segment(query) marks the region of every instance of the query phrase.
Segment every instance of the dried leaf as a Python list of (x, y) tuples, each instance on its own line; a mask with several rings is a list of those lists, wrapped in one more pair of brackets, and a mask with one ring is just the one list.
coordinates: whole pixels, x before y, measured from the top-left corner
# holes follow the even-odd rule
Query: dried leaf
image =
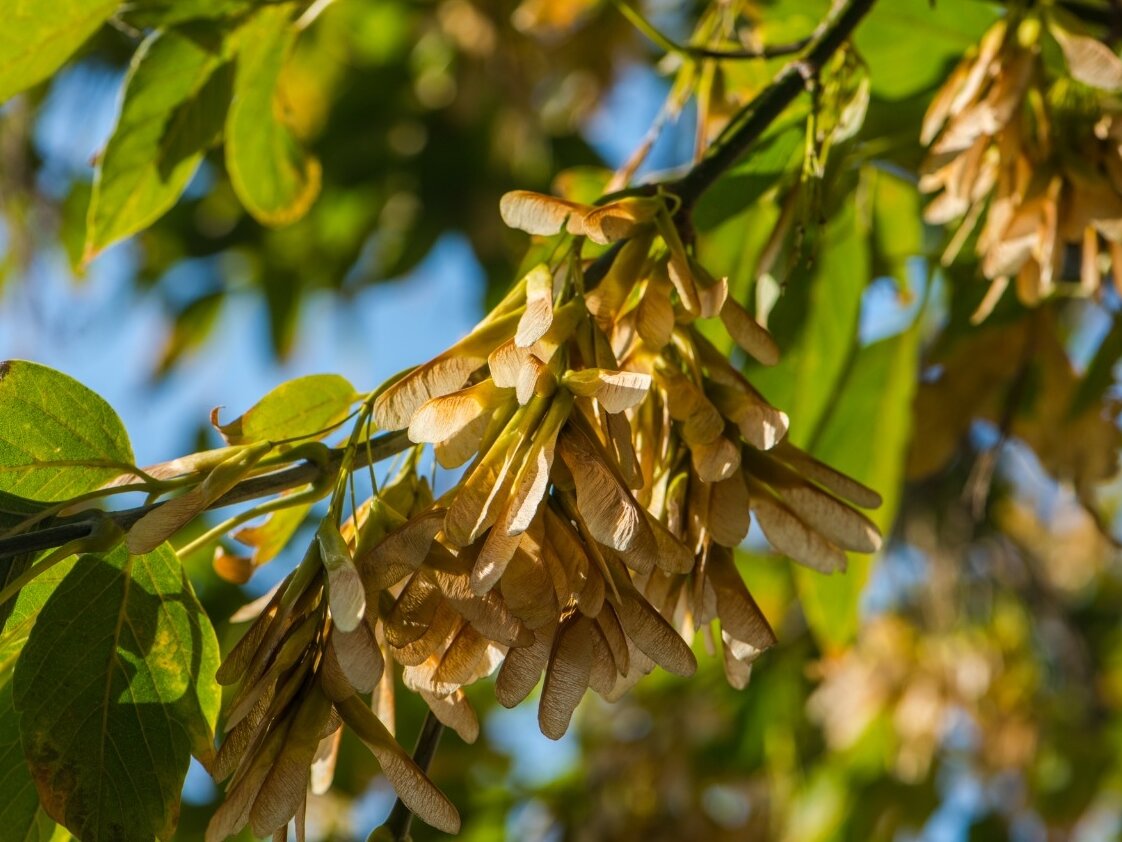
[(413, 517), (403, 525), (390, 533), (379, 543), (356, 555), (355, 565), (366, 585), (368, 594), (389, 588), (418, 568), (428, 554), (436, 535), (442, 530), (446, 512), (442, 508), (434, 508)]
[(1117, 91), (1122, 88), (1122, 60), (1105, 44), (1092, 36), (1077, 31), (1064, 25), (1054, 14), (1049, 21), (1049, 28), (1062, 50), (1071, 75), (1076, 80), (1090, 86), (1108, 91)]
[(247, 583), (252, 577), (255, 567), (251, 558), (247, 556), (230, 554), (220, 545), (215, 547), (212, 565), (215, 572), (219, 577), (230, 583), (239, 585)]
[(409, 423), (408, 434), (411, 441), (419, 443), (430, 443), (443, 442), (456, 436), (493, 409), (503, 394), (491, 379), (485, 379), (479, 383), (464, 389), (428, 400), (419, 407)]
[(553, 319), (553, 277), (546, 264), (538, 264), (526, 275), (526, 307), (520, 319), (514, 338), (515, 345), (522, 348), (528, 348), (538, 341), (551, 327)]
[(613, 371), (595, 368), (576, 371), (569, 371), (562, 377), (562, 382), (570, 392), (578, 396), (594, 398), (607, 413), (619, 413), (638, 405), (646, 396), (650, 388), (652, 378), (648, 374), (629, 371)]
[(600, 450), (582, 433), (567, 427), (558, 438), (558, 451), (572, 475), (576, 488), (577, 507), (593, 538), (603, 544), (621, 551), (629, 549), (646, 522), (643, 512), (628, 490), (610, 468)]
[(538, 719), (541, 732), (550, 739), (559, 740), (567, 730), (572, 714), (588, 686), (592, 665), (592, 631), (591, 622), (587, 617), (578, 616), (565, 621), (561, 626), (555, 639), (546, 674), (539, 706)]
[(556, 630), (555, 623), (536, 630), (534, 642), (529, 646), (510, 650), (503, 662), (496, 680), (496, 698), (504, 707), (513, 708), (527, 697), (539, 680), (549, 660)]
[(757, 323), (738, 301), (730, 297), (726, 299), (720, 311), (720, 318), (729, 334), (737, 345), (761, 364), (770, 366), (778, 363), (780, 354), (778, 346), (768, 331)]
[(750, 644), (759, 652), (776, 644), (776, 636), (746, 587), (727, 550), (713, 549), (706, 561), (706, 573), (715, 592), (717, 603), (717, 610), (723, 630), (736, 639)]
[(352, 632), (362, 623), (366, 608), (366, 596), (362, 580), (351, 556), (350, 550), (337, 525), (328, 517), (323, 520), (317, 533), (317, 539), (323, 564), (327, 574), (327, 588), (329, 605), (334, 625), (344, 632)]
[(674, 628), (637, 592), (621, 591), (620, 601), (612, 604), (626, 634), (639, 650), (665, 669), (675, 674), (688, 677), (696, 671), (697, 663), (694, 654)]
[(522, 190), (505, 193), (500, 200), (500, 215), (507, 226), (535, 235), (548, 236), (556, 235), (565, 229), (576, 236), (584, 233), (584, 217), (592, 209), (587, 206), (546, 195)]
[(378, 719), (359, 697), (355, 696), (338, 704), (337, 708), (346, 723), (360, 740), (369, 747), (400, 799), (417, 817), (433, 827), (446, 833), (457, 834), (460, 828), (460, 819), (455, 807), (401, 748)]
[(777, 550), (796, 561), (823, 573), (830, 573), (846, 570), (846, 557), (844, 552), (802, 521), (788, 508), (763, 487), (752, 484), (752, 509), (766, 538)]
[(349, 684), (359, 693), (371, 693), (380, 680), (384, 669), (384, 663), (374, 635), (366, 622), (359, 624), (352, 632), (345, 632), (336, 627), (330, 638), (329, 650)]

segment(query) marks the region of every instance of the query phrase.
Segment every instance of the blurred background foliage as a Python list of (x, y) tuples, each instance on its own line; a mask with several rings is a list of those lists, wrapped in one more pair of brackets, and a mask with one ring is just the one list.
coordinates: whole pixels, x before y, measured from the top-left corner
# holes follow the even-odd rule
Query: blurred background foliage
[[(981, 327), (970, 321), (987, 288), (967, 249), (949, 268), (938, 261), (949, 233), (924, 224), (916, 173), (924, 157), (918, 129), (931, 97), (961, 57), (1011, 5), (977, 0), (881, 0), (814, 95), (803, 97), (705, 197), (694, 212), (698, 254), (768, 325), (785, 353), (780, 366), (750, 372), (768, 399), (791, 414), (795, 442), (885, 494), (878, 522), (891, 538), (879, 558), (853, 557), (847, 575), (826, 578), (770, 556), (755, 531), (740, 556), (741, 571), (781, 641), (760, 659), (746, 691), (730, 690), (712, 656), (689, 682), (656, 673), (614, 706), (589, 696), (566, 740), (552, 745), (537, 733), (532, 709), (504, 712), (484, 685), (470, 693), (485, 725), (476, 746), (446, 735), (432, 774), (464, 814), (464, 839), (1100, 840), (1122, 838), (1122, 605), (1115, 365), (1122, 352), (1119, 295), (1108, 285), (1090, 298), (1061, 283), (1059, 295), (1031, 310), (1008, 295)], [(90, 139), (108, 135), (105, 103), (116, 97), (143, 31), (211, 8), (235, 17), (254, 2), (137, 3), (99, 29), (61, 73), (0, 108), (0, 307), (11, 307), (42, 274), (70, 274), (77, 289), (108, 260), (127, 278), (126, 295), (157, 302), (165, 317), (156, 345), (136, 350), (149, 377), (166, 378), (196, 356), (223, 352), (224, 313), (247, 298), (264, 303), (269, 329), (257, 336), (281, 359), (294, 352), (302, 308), (323, 291), (352, 302), (366, 286), (408, 277), (452, 234), (464, 237), (487, 283), (470, 289), (494, 301), (513, 280), (527, 241), (501, 226), (497, 198), (512, 188), (550, 190), (586, 200), (647, 140), (654, 146), (638, 175), (690, 164), (696, 138), (711, 138), (786, 60), (690, 61), (664, 53), (633, 30), (612, 3), (589, 0), (340, 0), (303, 7), (305, 24), (280, 75), (278, 101), (294, 137), (322, 166), (321, 190), (300, 220), (264, 227), (239, 202), (219, 149), (209, 151), (177, 204), (154, 224), (85, 265), (86, 217), (91, 191)], [(752, 44), (782, 44), (806, 36), (829, 8), (825, 0), (707, 3), (643, 3), (648, 19), (681, 43), (697, 28)], [(308, 802), (316, 839), (357, 839), (381, 820), (392, 799), (368, 755), (345, 745), (332, 794)], [(214, 575), (207, 559), (187, 559), (225, 646), (241, 632), (224, 622), (246, 596)], [(198, 769), (190, 776), (178, 839), (199, 839), (218, 795)], [(1116, 2), (1067, 4), (1112, 40), (1120, 35)], [(397, 734), (407, 745), (420, 726), (423, 702), (400, 695)], [(420, 333), (448, 301), (423, 300), (406, 316)], [(205, 418), (178, 418), (177, 447)], [(440, 835), (415, 824), (417, 840)]]

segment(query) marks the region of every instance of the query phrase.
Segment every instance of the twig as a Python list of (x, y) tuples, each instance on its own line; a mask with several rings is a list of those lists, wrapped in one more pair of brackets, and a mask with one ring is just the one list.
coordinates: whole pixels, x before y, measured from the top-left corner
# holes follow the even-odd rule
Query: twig
[[(0, 559), (60, 546), (71, 541), (89, 536), (99, 523), (108, 518), (123, 530), (127, 530), (147, 513), (163, 505), (166, 500), (130, 509), (111, 512), (97, 511), (94, 515), (84, 514), (40, 530), (0, 539)], [(279, 471), (247, 479), (213, 502), (206, 510), (213, 510), (278, 493), (312, 483), (324, 476), (339, 470), (342, 464), (344, 448), (332, 449), (330, 460), (322, 466), (309, 461), (302, 462)], [(361, 468), (392, 456), (412, 446), (403, 430), (377, 436), (370, 440), (369, 447), (360, 447), (355, 456), (354, 468)]]
[(683, 219), (703, 192), (715, 183), (809, 85), (833, 54), (848, 38), (857, 25), (871, 9), (876, 0), (848, 0), (822, 22), (811, 37), (805, 55), (785, 66), (768, 87), (734, 117), (727, 137), (710, 148), (708, 154), (684, 176), (676, 182), (668, 185), (668, 189), (683, 201), (678, 216)]
[[(426, 716), (413, 753), (413, 760), (422, 771), (427, 772), (438, 746), (444, 727), (430, 710)], [(399, 798), (395, 802), (388, 818), (382, 828), (389, 831), (391, 839), (395, 842), (405, 842), (409, 837), (413, 814)]]

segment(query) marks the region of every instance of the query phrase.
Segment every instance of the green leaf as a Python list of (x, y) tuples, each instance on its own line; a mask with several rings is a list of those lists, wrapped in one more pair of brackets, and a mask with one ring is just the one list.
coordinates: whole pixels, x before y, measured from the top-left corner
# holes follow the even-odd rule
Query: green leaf
[(800, 164), (806, 136), (801, 114), (795, 114), (793, 118), (787, 118), (767, 132), (744, 159), (729, 170), (699, 201), (693, 217), (695, 226), (702, 231), (708, 231), (718, 227), (756, 202), (786, 174), (796, 169)]
[[(911, 412), (919, 363), (919, 328), (915, 325), (903, 333), (859, 350), (844, 382), (838, 385), (838, 399), (830, 408), (820, 433), (811, 444), (811, 452), (818, 458), (882, 493), (883, 507), (868, 514), (886, 535), (897, 513), (911, 428)], [(809, 627), (822, 648), (832, 652), (853, 640), (859, 626), (859, 599), (869, 576), (875, 556), (850, 553), (846, 574), (828, 576), (800, 567), (794, 568), (796, 585)]]
[(858, 219), (853, 203), (842, 206), (826, 227), (822, 243), (810, 266), (800, 265), (786, 285), (783, 294), (770, 314), (768, 325), (780, 346), (783, 355), (779, 364), (769, 368), (753, 366), (750, 373), (751, 380), (771, 402), (788, 413), (791, 420), (791, 440), (802, 447), (813, 437), (844, 373), (846, 363), (856, 347), (862, 294), (871, 276), (868, 237)]
[(888, 171), (869, 168), (864, 173), (863, 183), (871, 190), (873, 265), (872, 269), (874, 277), (885, 276), (893, 277), (902, 292), (910, 287), (907, 269), (907, 259), (923, 255), (922, 203), (917, 185)]
[(0, 28), (0, 103), (51, 75), (106, 21), (119, 4), (119, 0), (55, 0), (47, 4), (38, 0), (16, 0), (3, 6), (3, 24)]
[(231, 445), (268, 441), (277, 441), (321, 435), (348, 415), (357, 395), (352, 385), (340, 375), (324, 374), (300, 377), (277, 386), (242, 416), (217, 428)]
[(321, 169), (318, 160), (306, 153), (283, 120), (284, 106), (278, 95), (278, 82), (283, 65), (295, 39), (291, 18), (296, 4), (289, 3), (268, 6), (256, 12), (238, 34), (237, 68), (234, 85), (234, 99), (226, 121), (226, 164), (235, 193), (249, 212), (264, 225), (282, 226), (296, 221), (308, 211), (320, 189)]
[(51, 842), (56, 835), (69, 838), (46, 814), (40, 807), (37, 792), (21, 748), (18, 721), (12, 698), (11, 670), (7, 669), (0, 677), (0, 781), (3, 785), (4, 798), (0, 803), (0, 826), (3, 830), (3, 838), (12, 842)]
[(181, 789), (192, 752), (207, 759), (213, 752), (213, 734), (220, 698), (215, 678), (219, 658), (216, 637), (174, 552), (165, 545), (150, 554), (129, 556), (122, 547), (104, 556), (82, 555), (43, 605), (16, 667), (13, 688), (23, 747), (45, 811), (80, 838), (144, 842), (171, 838), (177, 821)]
[(97, 167), (93, 193), (89, 208), (84, 259), (88, 261), (105, 247), (148, 226), (173, 206), (189, 182), (207, 149), (218, 141), (232, 90), (232, 66), (224, 63), (223, 42), (213, 33), (194, 28), (156, 32), (143, 42), (133, 58), (125, 84), (124, 98), (116, 126)]
[[(77, 556), (58, 563), (42, 573), (20, 590), (18, 595), (5, 606), (7, 612), (0, 630), (0, 669), (8, 669), (13, 665), (31, 632), (39, 612), (61, 582), (72, 568)], [(9, 575), (0, 580), (0, 586), (6, 586), (15, 575)]]
[(134, 458), (127, 434), (118, 416), (100, 396), (67, 375), (36, 363), (16, 360), (0, 362), (0, 491), (39, 501), (61, 501), (95, 489), (121, 473), (121, 464), (131, 465)]

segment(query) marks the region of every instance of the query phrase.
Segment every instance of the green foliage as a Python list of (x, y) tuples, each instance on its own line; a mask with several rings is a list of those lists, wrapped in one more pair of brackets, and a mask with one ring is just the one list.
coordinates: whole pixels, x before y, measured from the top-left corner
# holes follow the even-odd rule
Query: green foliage
[(142, 556), (129, 556), (122, 548), (103, 556), (81, 556), (43, 605), (16, 667), (13, 682), (13, 698), (23, 744), (44, 809), (80, 838), (134, 840), (169, 839), (174, 833), (183, 779), (192, 753), (206, 760), (213, 756), (212, 742), (220, 698), (214, 675), (219, 661), (215, 635), (174, 553), (166, 547)]
[(769, 315), (769, 328), (785, 351), (781, 364), (753, 375), (753, 380), (774, 405), (783, 406), (792, 418), (791, 438), (802, 447), (810, 443), (828, 408), (840, 390), (848, 359), (856, 347), (861, 296), (870, 279), (869, 238), (854, 206), (847, 205), (825, 226), (817, 252), (798, 265), (787, 282), (785, 292)]
[(50, 14), (44, 14), (42, 6), (34, 0), (15, 0), (4, 8), (4, 24), (0, 31), (0, 103), (51, 75), (106, 21), (119, 5), (118, 0), (60, 0), (51, 4)]
[[(901, 334), (858, 350), (849, 362), (844, 377), (833, 387), (836, 397), (809, 449), (818, 457), (873, 488), (882, 490), (883, 503), (871, 517), (886, 534), (892, 528), (899, 506), (905, 461), (911, 433), (911, 411), (919, 363), (920, 331), (917, 324)], [(856, 638), (859, 628), (860, 600), (874, 561), (872, 556), (850, 553), (845, 575), (822, 576), (801, 567), (794, 572), (803, 611), (819, 645), (827, 652), (839, 652)]]
[(21, 744), (18, 720), (12, 697), (11, 667), (0, 678), (0, 779), (5, 783), (5, 801), (0, 810), (0, 821), (7, 837), (14, 842), (51, 842), (68, 839), (69, 835), (52, 821), (41, 808), (35, 786), (28, 769)]
[(175, 204), (197, 168), (206, 150), (218, 141), (231, 93), (231, 65), (225, 64), (224, 45), (210, 30), (185, 28), (154, 32), (136, 51), (125, 86), (124, 99), (114, 132), (98, 162), (87, 226), (86, 261), (104, 248), (149, 226)]
[(40, 501), (62, 501), (95, 489), (121, 473), (134, 461), (127, 433), (115, 412), (100, 396), (66, 375), (35, 363), (18, 360), (0, 363), (0, 404), (5, 410), (0, 416), (0, 491)]
[(276, 88), (282, 68), (295, 40), (295, 33), (290, 24), (297, 4), (283, 3), (265, 7), (254, 13), (236, 35), (237, 46), (234, 97), (226, 122), (226, 161), (234, 190), (247, 209), (262, 223), (276, 226), (288, 224), (305, 215), (320, 191), (321, 169), (319, 162), (302, 149), (287, 123), (284, 101), (279, 100)]
[(268, 441), (279, 442), (285, 440), (324, 436), (346, 417), (358, 396), (353, 387), (346, 379), (338, 375), (309, 375), (281, 384), (267, 394), (242, 416), (217, 428), (230, 445), (237, 445)]

